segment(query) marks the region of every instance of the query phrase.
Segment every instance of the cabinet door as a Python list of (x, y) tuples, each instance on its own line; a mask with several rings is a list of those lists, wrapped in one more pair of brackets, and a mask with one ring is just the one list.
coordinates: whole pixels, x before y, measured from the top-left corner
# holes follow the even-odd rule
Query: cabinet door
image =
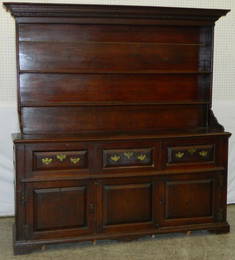
[(171, 226), (188, 224), (207, 223), (215, 221), (216, 205), (218, 205), (218, 201), (219, 191), (217, 187), (217, 173), (210, 174), (206, 174), (190, 175), (185, 175), (170, 177), (162, 183), (161, 190), (161, 226)]
[(149, 229), (153, 229), (157, 227), (156, 214), (156, 204), (155, 202), (158, 196), (158, 190), (156, 185), (150, 176), (146, 178), (129, 178), (106, 180), (100, 181), (99, 189), (98, 193), (102, 202), (98, 209), (99, 215), (98, 220), (99, 232), (107, 232), (132, 231)]
[(54, 238), (71, 237), (79, 235), (91, 233), (94, 229), (93, 225), (95, 216), (95, 206), (92, 185), (90, 185), (85, 181), (56, 181), (54, 182), (50, 182), (27, 184), (26, 191), (26, 224), (27, 230), (25, 230), (25, 235), (26, 239), (43, 239)]

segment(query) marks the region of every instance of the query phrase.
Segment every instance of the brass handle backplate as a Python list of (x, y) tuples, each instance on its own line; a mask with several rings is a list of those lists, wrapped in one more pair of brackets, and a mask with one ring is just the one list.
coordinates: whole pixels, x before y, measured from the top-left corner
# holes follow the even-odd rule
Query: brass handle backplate
[(137, 159), (141, 161), (145, 160), (146, 158), (146, 154), (141, 154), (137, 156)]
[(208, 155), (208, 151), (200, 151), (199, 154), (200, 156), (205, 157)]
[(183, 158), (184, 154), (183, 152), (178, 152), (175, 154), (176, 158)]
[(62, 161), (66, 159), (66, 155), (64, 154), (60, 154), (56, 155), (56, 158), (62, 162)]
[(42, 160), (41, 160), (43, 164), (48, 165), (54, 160), (51, 158), (42, 158)]
[(112, 161), (116, 162), (120, 160), (121, 157), (118, 155), (114, 155), (110, 157)]
[(77, 158), (70, 158), (70, 161), (74, 164), (75, 164), (79, 163), (80, 159), (80, 157), (75, 157)]

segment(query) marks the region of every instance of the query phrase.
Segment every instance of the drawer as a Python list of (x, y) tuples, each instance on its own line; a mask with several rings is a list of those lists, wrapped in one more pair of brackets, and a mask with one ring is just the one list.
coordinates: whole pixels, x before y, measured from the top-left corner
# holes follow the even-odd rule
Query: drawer
[(25, 154), (25, 177), (57, 177), (57, 176), (61, 177), (71, 175), (85, 174), (89, 174), (90, 167), (91, 147), (88, 143), (80, 143), (73, 142), (69, 143), (50, 143), (30, 144), (26, 145)]
[(188, 146), (172, 147), (168, 147), (168, 163), (170, 164), (185, 163), (192, 163), (209, 162), (213, 162), (214, 160), (214, 145), (196, 145), (192, 146)]
[(87, 156), (88, 152), (85, 150), (81, 151), (66, 151), (44, 152), (34, 152), (33, 155), (33, 169), (36, 170), (40, 170), (57, 169), (55, 170), (64, 169), (83, 169), (88, 167), (88, 163)]
[(151, 166), (154, 164), (153, 159), (153, 149), (149, 148), (150, 149), (122, 149), (104, 150), (103, 153), (103, 168), (114, 167), (119, 167), (140, 166)]
[(143, 169), (150, 170), (156, 169), (160, 164), (160, 151), (159, 146), (160, 148), (159, 142), (155, 141), (138, 141), (134, 142), (123, 142), (105, 143), (100, 146), (99, 151), (99, 159), (101, 171), (106, 172), (118, 172), (120, 168), (120, 172), (125, 172), (125, 168), (128, 171), (138, 171), (138, 169), (143, 170)]
[(164, 143), (163, 148), (163, 154), (164, 152), (163, 159), (164, 157), (163, 167), (167, 168), (168, 167), (186, 167), (191, 165), (196, 166), (213, 166), (217, 163), (216, 152), (217, 146), (217, 142), (214, 138), (209, 140), (200, 139), (194, 140), (196, 139), (186, 139), (169, 142)]

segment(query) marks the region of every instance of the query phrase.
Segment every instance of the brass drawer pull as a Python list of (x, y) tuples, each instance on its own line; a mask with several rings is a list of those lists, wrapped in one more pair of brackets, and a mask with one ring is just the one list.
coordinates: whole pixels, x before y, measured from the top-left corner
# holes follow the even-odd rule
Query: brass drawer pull
[(191, 148), (187, 150), (189, 151), (188, 152), (192, 155), (196, 152), (196, 149), (195, 148)]
[(114, 155), (110, 157), (112, 161), (116, 162), (120, 160), (121, 157), (118, 155)]
[(142, 154), (138, 156), (137, 155), (137, 159), (141, 161), (145, 160), (146, 158), (146, 154)]
[(64, 154), (60, 154), (56, 155), (56, 158), (62, 162), (64, 162), (62, 161), (66, 159), (66, 155)]
[(42, 163), (46, 165), (48, 165), (54, 160), (51, 158), (42, 158)]
[(128, 158), (129, 159), (133, 156), (133, 152), (124, 152), (124, 156)]
[(184, 154), (183, 152), (178, 152), (175, 154), (176, 158), (183, 158)]
[(200, 151), (199, 154), (200, 156), (205, 157), (208, 155), (208, 151)]
[(74, 164), (75, 164), (79, 163), (80, 159), (80, 157), (75, 157), (77, 158), (70, 158), (70, 161)]

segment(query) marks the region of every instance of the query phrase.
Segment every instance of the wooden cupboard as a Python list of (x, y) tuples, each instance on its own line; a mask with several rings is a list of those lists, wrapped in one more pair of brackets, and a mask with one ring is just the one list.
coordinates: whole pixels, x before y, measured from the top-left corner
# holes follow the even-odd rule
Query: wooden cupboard
[(14, 135), (16, 182), (16, 216), (14, 238), (14, 249), (16, 254), (26, 253), (49, 244), (102, 239), (132, 239), (140, 236), (172, 232), (184, 232), (203, 229), (219, 233), (229, 231), (226, 215), (227, 159), (229, 133), (217, 122), (212, 110), (213, 48), (215, 22), (229, 10), (120, 6), (11, 3), (4, 3), (16, 20), (16, 38), (18, 101), (19, 120), (21, 132)]

